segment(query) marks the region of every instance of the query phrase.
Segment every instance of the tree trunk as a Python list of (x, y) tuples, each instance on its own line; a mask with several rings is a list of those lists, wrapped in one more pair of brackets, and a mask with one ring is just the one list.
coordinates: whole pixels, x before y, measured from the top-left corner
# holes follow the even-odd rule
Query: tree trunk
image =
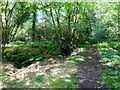
[(50, 9), (50, 13), (52, 20), (55, 30), (56, 28), (56, 27), (53, 15), (52, 8), (51, 6)]
[(35, 34), (36, 22), (36, 8), (33, 13), (33, 17), (32, 26), (32, 40), (34, 43), (35, 39)]
[(2, 20), (1, 12), (0, 15), (0, 60), (2, 60), (2, 25), (1, 18)]
[(120, 2), (118, 2), (118, 39), (120, 42)]
[(71, 14), (70, 16), (70, 11), (68, 9), (68, 30), (71, 31), (71, 27), (70, 22), (71, 22), (70, 18)]
[(57, 27), (57, 33), (56, 34), (58, 38), (59, 44), (60, 42), (61, 33), (60, 30), (60, 8), (59, 6), (57, 12), (55, 8), (56, 17)]

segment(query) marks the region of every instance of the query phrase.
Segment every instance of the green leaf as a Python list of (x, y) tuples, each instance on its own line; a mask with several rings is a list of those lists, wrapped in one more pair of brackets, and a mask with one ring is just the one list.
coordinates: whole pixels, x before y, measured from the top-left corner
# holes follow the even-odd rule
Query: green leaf
[(41, 57), (39, 57), (35, 59), (36, 61), (39, 60), (43, 59), (42, 55)]
[(34, 57), (30, 59), (23, 62), (22, 65), (26, 63), (34, 60)]
[(1, 75), (0, 80), (2, 80), (8, 77), (9, 76), (2, 76)]

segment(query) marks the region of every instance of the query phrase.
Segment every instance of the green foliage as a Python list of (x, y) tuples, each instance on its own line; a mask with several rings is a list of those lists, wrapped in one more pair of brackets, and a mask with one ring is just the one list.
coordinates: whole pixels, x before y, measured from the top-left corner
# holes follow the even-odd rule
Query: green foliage
[(27, 60), (21, 63), (24, 64), (28, 62), (30, 62), (34, 60), (34, 58), (30, 58), (32, 59)]
[(23, 66), (27, 64), (26, 63), (34, 61), (42, 60), (46, 57), (44, 56), (39, 56), (38, 54), (38, 56), (30, 58), (31, 59), (26, 60), (23, 62), (22, 63)]
[(62, 55), (57, 55), (58, 58), (62, 58), (64, 56)]
[(99, 51), (100, 55), (104, 58), (102, 58), (106, 63), (106, 65), (113, 67), (116, 65), (120, 64), (120, 59), (119, 52), (113, 49), (102, 49)]
[(30, 88), (26, 85), (26, 81), (22, 81), (18, 82), (14, 81), (13, 80), (12, 85), (8, 85), (8, 88)]
[(113, 72), (109, 72), (108, 75), (113, 76), (117, 76), (118, 75), (119, 77), (120, 73), (119, 71), (111, 71)]
[(17, 42), (12, 42), (9, 44), (14, 45), (21, 45), (26, 43), (22, 41), (15, 41)]
[(110, 76), (103, 76), (102, 79), (104, 82), (105, 83), (111, 86), (111, 88), (120, 89), (120, 76), (116, 75), (112, 76), (114, 75)]
[(80, 47), (86, 49), (84, 50), (88, 50), (89, 49), (91, 45), (89, 44), (83, 44), (85, 45), (80, 45)]
[(30, 65), (33, 61), (41, 60), (45, 60), (43, 59), (48, 55), (55, 55), (57, 57), (62, 57), (61, 54), (61, 52), (57, 49), (59, 49), (57, 43), (53, 43), (46, 41), (40, 42), (36, 42), (32, 43), (28, 42), (16, 41), (18, 42), (14, 42), (10, 43), (11, 47), (6, 48), (5, 51), (4, 55), (3, 56), (3, 62), (9, 61), (14, 63), (14, 66), (18, 67), (16, 68), (21, 68), (21, 67)]
[(54, 88), (64, 88), (62, 87), (67, 88), (74, 88), (76, 87), (72, 84), (78, 83), (76, 82), (78, 81), (72, 78), (64, 78), (56, 80), (55, 81), (51, 83), (51, 86)]
[(54, 78), (55, 79), (53, 82), (52, 78), (53, 79), (53, 77), (49, 77), (47, 80), (47, 82), (46, 82), (46, 78), (45, 80), (44, 76), (38, 76), (34, 78), (32, 82), (37, 82), (40, 84), (34, 84), (34, 86), (41, 88), (46, 86), (45, 83), (51, 83), (50, 84), (50, 87), (53, 88), (75, 88), (75, 84), (79, 81), (73, 78), (66, 78), (56, 79)]
[(107, 48), (108, 47), (108, 43), (104, 42), (102, 43), (96, 44), (96, 47), (101, 48)]
[(95, 45), (99, 48), (99, 52), (102, 57), (102, 59), (104, 63), (104, 66), (105, 64), (107, 68), (108, 69), (103, 71), (105, 75), (103, 77), (102, 75), (102, 80), (112, 88), (120, 89), (120, 70), (119, 72), (120, 66), (119, 67), (120, 63), (120, 50), (119, 52), (117, 48), (119, 47), (117, 42), (113, 41), (112, 42), (106, 43), (102, 43)]
[(119, 42), (111, 41), (108, 45), (108, 46), (113, 48), (119, 51), (120, 51), (120, 47)]
[(80, 63), (84, 61), (84, 58), (81, 56), (71, 56), (67, 58), (69, 60)]
[[(37, 76), (32, 79), (32, 83), (34, 83), (34, 86), (41, 88), (44, 86), (44, 81), (45, 80), (43, 75)], [(36, 81), (37, 83), (35, 84)], [(37, 84), (37, 83), (39, 83)]]
[(109, 42), (105, 42), (97, 44), (96, 43), (96, 47), (101, 48), (112, 48), (118, 50), (120, 50), (119, 42), (111, 41)]
[(33, 81), (38, 82), (43, 82), (44, 78), (44, 76), (38, 76), (34, 78)]
[(1, 76), (0, 79), (0, 81), (5, 79), (9, 76)]
[[(33, 61), (42, 60), (47, 56), (55, 56), (61, 58), (65, 56), (70, 54), (74, 49), (75, 48), (84, 48), (83, 51), (84, 51), (90, 48), (90, 44), (91, 44), (100, 43), (95, 45), (100, 49), (100, 53), (103, 58), (103, 60), (109, 67), (113, 67), (120, 64), (119, 60), (120, 56), (120, 46), (118, 42), (112, 41), (113, 40), (119, 40), (119, 29), (118, 31), (119, 22), (116, 22), (117, 19), (119, 21), (118, 13), (116, 13), (119, 12), (118, 6), (120, 5), (116, 2), (108, 2), (104, 3), (98, 2), (99, 3), (93, 2), (58, 2), (48, 3), (44, 2), (40, 3), (28, 2), (5, 2), (1, 1), (0, 3), (1, 9), (2, 32), (2, 44), (6, 44), (7, 43), (13, 46), (7, 47), (6, 46), (4, 51), (4, 45), (1, 46), (3, 46), (3, 62), (9, 61), (14, 63), (14, 64), (17, 68), (21, 68), (21, 67), (30, 65)], [(82, 62), (84, 57), (80, 56), (81, 57), (70, 56), (68, 59), (75, 62)], [(65, 83), (64, 80), (59, 80), (54, 83), (57, 87), (57, 83), (61, 82)], [(36, 86), (41, 87), (43, 86), (36, 84)], [(84, 53), (79, 52), (82, 56)], [(72, 85), (68, 83), (69, 84), (65, 87)], [(15, 41), (17, 42), (13, 42), (9, 43), (11, 41)], [(64, 84), (60, 86), (64, 86)], [(84, 44), (87, 43), (86, 45)]]

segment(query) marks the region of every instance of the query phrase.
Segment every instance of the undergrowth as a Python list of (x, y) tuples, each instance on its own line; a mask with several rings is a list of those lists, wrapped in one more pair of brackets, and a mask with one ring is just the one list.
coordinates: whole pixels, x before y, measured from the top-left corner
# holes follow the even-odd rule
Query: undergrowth
[[(32, 68), (36, 68), (35, 67), (38, 69), (39, 68), (39, 69), (39, 71), (37, 73), (41, 74), (36, 76), (36, 72), (31, 73), (33, 72), (28, 73), (28, 71), (32, 71), (27, 69), (23, 70), (21, 69), (20, 73), (18, 73), (18, 72), (13, 75), (4, 76), (0, 77), (0, 80), (3, 80), (3, 88), (76, 88), (76, 83), (78, 83), (78, 81), (75, 77), (75, 76), (77, 72), (77, 68), (76, 64), (79, 63), (74, 60), (69, 60), (65, 59), (67, 60), (62, 61), (59, 63), (51, 63), (50, 65), (49, 61), (47, 64), (42, 64), (42, 66), (36, 67), (36, 66), (32, 67)], [(27, 76), (24, 76), (24, 72), (27, 72)], [(44, 69), (39, 67), (41, 67), (42, 67), (43, 65)], [(3, 72), (5, 72), (4, 70)], [(25, 78), (22, 78), (23, 77)]]
[[(3, 64), (5, 62), (12, 62), (15, 67), (19, 69), (20, 68), (28, 66), (34, 61), (44, 61), (45, 58), (52, 56), (61, 58), (65, 56), (70, 54), (72, 52), (72, 48), (69, 52), (65, 51), (67, 50), (67, 46), (62, 46), (65, 48), (62, 48), (62, 51), (60, 45), (57, 44), (59, 43), (53, 43), (48, 41), (38, 42), (26, 42), (18, 41), (16, 42), (12, 42), (6, 46), (5, 51), (3, 54), (2, 59)], [(86, 50), (91, 46), (88, 44), (84, 45), (80, 45), (80, 47), (85, 49)]]
[[(20, 71), (21, 75), (18, 73), (13, 74), (15, 75), (9, 76), (11, 75), (6, 75), (6, 71), (1, 71), (5, 73), (5, 76), (1, 76), (0, 79), (1, 80), (3, 80), (3, 87), (6, 88), (44, 88), (76, 88), (76, 83), (78, 83), (78, 80), (76, 79), (74, 75), (77, 73), (77, 65), (75, 65), (84, 61), (84, 60), (83, 56), (85, 51), (88, 49), (89, 49), (90, 45), (81, 45), (76, 54), (72, 56), (70, 56), (64, 60), (61, 58), (65, 57), (60, 53), (55, 44), (53, 45), (47, 42), (37, 43), (32, 43), (18, 42), (14, 42), (10, 44), (11, 46), (6, 48), (3, 57), (4, 62), (7, 61), (7, 62), (9, 61), (14, 62), (15, 65), (14, 66), (21, 69), (19, 69), (19, 70), (23, 69), (20, 67), (26, 66), (28, 65), (26, 64), (31, 64), (30, 62), (34, 61), (38, 61), (41, 63), (46, 63), (41, 65), (45, 67), (44, 69), (37, 67), (37, 69), (39, 68), (39, 74), (42, 74), (43, 72), (43, 75), (39, 75), (35, 76), (36, 72), (31, 74), (29, 72), (28, 75), (24, 80), (18, 81), (19, 80), (15, 77), (23, 77), (22, 75), (25, 71)], [(58, 60), (59, 58), (60, 63), (51, 63), (47, 62), (46, 58), (52, 58), (53, 62), (56, 57)], [(52, 57), (50, 56), (54, 56)], [(28, 67), (24, 67), (26, 68)], [(25, 70), (27, 71), (29, 70)], [(57, 65), (59, 66), (56, 66)], [(54, 57), (55, 56), (55, 58)]]
[(59, 48), (57, 44), (58, 43), (52, 43), (47, 41), (39, 42), (24, 42), (18, 41), (16, 42), (11, 42), (7, 47), (6, 45), (5, 51), (3, 55), (2, 63), (3, 61), (3, 63), (6, 62), (13, 62), (14, 66), (18, 68), (25, 67), (29, 65), (34, 61), (36, 61), (41, 60), (39, 61), (46, 59), (44, 58), (51, 55), (52, 56), (57, 56), (59, 55), (60, 57), (61, 53), (60, 51), (59, 53)]
[(103, 63), (106, 67), (106, 70), (101, 71), (105, 74), (103, 76), (102, 74), (102, 79), (104, 83), (108, 84), (111, 88), (115, 88), (120, 89), (120, 47), (118, 42), (113, 41), (111, 42), (107, 42), (96, 44), (97, 49), (98, 48), (100, 55), (102, 58)]

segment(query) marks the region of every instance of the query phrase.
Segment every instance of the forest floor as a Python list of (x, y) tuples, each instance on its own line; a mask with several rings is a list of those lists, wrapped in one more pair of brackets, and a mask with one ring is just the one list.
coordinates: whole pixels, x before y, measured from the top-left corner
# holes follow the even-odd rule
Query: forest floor
[(76, 76), (78, 80), (79, 78), (79, 84), (78, 82), (77, 88), (108, 88), (108, 86), (104, 85), (101, 79), (101, 73), (102, 75), (101, 70), (105, 69), (104, 68), (104, 65), (103, 67), (101, 60), (100, 62), (100, 57), (98, 55), (96, 48), (93, 46), (89, 47), (91, 48), (86, 52), (84, 59), (85, 61), (82, 63), (80, 63), (78, 70), (77, 74), (78, 73)]
[[(102, 63), (95, 47), (93, 46), (92, 46), (87, 50), (82, 48), (73, 52), (74, 55), (68, 57), (64, 57), (64, 59), (56, 58), (52, 57), (48, 58), (42, 62), (43, 61), (37, 61), (33, 62), (30, 66), (19, 69), (15, 68), (12, 64), (3, 64), (2, 67), (2, 75), (1, 79), (3, 84), (1, 85), (2, 87), (0, 88), (20, 88), (18, 87), (25, 88), (77, 88), (108, 88), (108, 86), (104, 85), (101, 79), (101, 74), (102, 76), (101, 70), (105, 69), (104, 68), (104, 66)], [(76, 84), (74, 85), (72, 84)], [(77, 55), (78, 54), (80, 55)], [(75, 78), (76, 77), (78, 78)], [(77, 84), (77, 87), (76, 85)]]

